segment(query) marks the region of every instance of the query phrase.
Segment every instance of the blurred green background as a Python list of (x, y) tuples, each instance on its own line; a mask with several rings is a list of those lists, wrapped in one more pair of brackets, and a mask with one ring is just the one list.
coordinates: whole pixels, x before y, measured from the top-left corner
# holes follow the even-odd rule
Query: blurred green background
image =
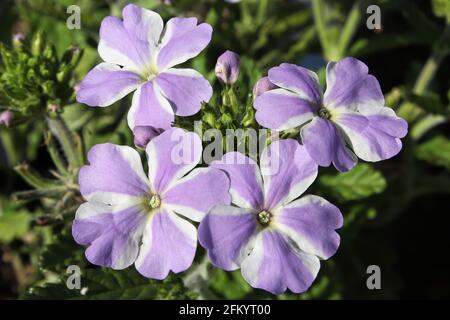
[[(246, 299), (255, 298), (280, 299), (353, 299), (450, 298), (450, 262), (446, 255), (450, 250), (450, 132), (449, 128), (450, 68), (450, 0), (345, 1), (243, 0), (235, 5), (221, 0), (124, 1), (116, 0), (2, 0), (0, 4), (0, 36), (2, 55), (0, 59), (0, 110), (13, 106), (20, 114), (12, 127), (0, 127), (0, 299), (33, 298), (138, 298), (153, 299), (204, 298)], [(166, 20), (173, 16), (196, 16), (214, 27), (213, 41), (200, 56), (190, 61), (190, 65), (206, 76), (219, 93), (220, 86), (213, 73), (217, 57), (227, 48), (241, 55), (241, 74), (237, 84), (239, 100), (246, 105), (254, 83), (271, 67), (283, 62), (297, 63), (318, 72), (322, 82), (327, 61), (353, 56), (365, 62), (380, 82), (387, 104), (408, 121), (410, 129), (401, 153), (392, 159), (376, 164), (360, 163), (353, 171), (341, 175), (333, 168), (320, 168), (319, 178), (307, 192), (322, 195), (337, 205), (345, 215), (345, 226), (340, 230), (341, 247), (333, 258), (323, 263), (318, 278), (308, 292), (298, 295), (287, 293), (277, 297), (249, 287), (238, 272), (223, 272), (205, 263), (203, 251), (199, 249), (194, 266), (186, 272), (161, 282), (144, 279), (131, 267), (124, 271), (105, 270), (88, 264), (83, 255), (83, 248), (74, 243), (70, 234), (70, 225), (77, 207), (82, 200), (77, 189), (76, 171), (83, 164), (86, 151), (94, 144), (104, 142), (132, 145), (132, 136), (126, 124), (126, 113), (130, 103), (129, 97), (109, 108), (93, 109), (74, 102), (74, 87), (100, 59), (96, 51), (100, 21), (107, 15), (121, 16), (121, 7), (130, 2), (157, 11)], [(66, 267), (73, 264), (79, 265), (83, 271), (82, 285), (90, 288), (86, 295), (66, 288)], [(369, 290), (366, 285), (368, 265), (378, 265), (381, 270), (381, 290)], [(81, 29), (69, 30), (66, 25), (69, 5), (78, 5), (81, 10)], [(381, 13), (381, 29), (369, 29), (365, 23), (371, 14), (366, 12), (368, 5), (378, 5)], [(21, 46), (30, 47), (40, 54), (30, 57), (21, 53)], [(74, 47), (83, 49), (82, 55), (74, 57)], [(19, 33), (26, 37), (19, 42), (12, 36)], [(64, 139), (71, 140), (74, 150), (65, 145)], [(67, 124), (61, 137), (60, 124)], [(212, 100), (212, 106), (217, 102), (217, 93)]]

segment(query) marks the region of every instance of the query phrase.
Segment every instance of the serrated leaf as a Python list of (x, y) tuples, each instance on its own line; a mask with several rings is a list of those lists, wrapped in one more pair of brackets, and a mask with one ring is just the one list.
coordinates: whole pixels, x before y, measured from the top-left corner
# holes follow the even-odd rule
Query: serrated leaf
[(415, 154), (418, 159), (426, 161), (431, 164), (444, 167), (450, 171), (450, 140), (444, 137), (439, 135), (423, 143), (416, 149)]
[(30, 224), (31, 220), (31, 215), (27, 211), (16, 206), (10, 204), (4, 200), (0, 198), (0, 242), (7, 243), (24, 235), (29, 229)]
[(83, 270), (81, 276), (81, 289), (69, 289), (66, 283), (70, 274), (65, 275), (58, 279), (57, 283), (48, 283), (41, 286), (31, 287), (22, 299), (59, 299), (82, 300), (108, 300), (113, 299), (138, 300), (147, 300), (152, 299), (161, 300), (184, 299), (194, 299), (196, 294), (187, 290), (184, 286), (180, 276), (172, 275), (162, 281), (148, 279), (139, 274), (132, 266), (126, 270), (98, 269), (93, 269)]
[(386, 181), (381, 172), (376, 170), (371, 166), (367, 164), (359, 164), (350, 171), (345, 173), (339, 173), (335, 175), (322, 175), (319, 180), (321, 184), (337, 197), (345, 201), (355, 200), (359, 200), (384, 191), (386, 187)]

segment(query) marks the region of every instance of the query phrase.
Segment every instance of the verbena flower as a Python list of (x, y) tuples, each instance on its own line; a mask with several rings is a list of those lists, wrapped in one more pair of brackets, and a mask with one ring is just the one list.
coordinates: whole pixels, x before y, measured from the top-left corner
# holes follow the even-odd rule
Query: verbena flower
[(107, 107), (135, 90), (131, 108), (128, 114), (128, 125), (132, 129), (136, 126), (151, 126), (165, 129), (169, 127), (174, 120), (174, 115), (185, 116), (193, 115), (200, 110), (202, 101), (209, 101), (212, 95), (212, 89), (208, 81), (199, 73), (192, 69), (172, 68), (198, 55), (210, 42), (212, 34), (212, 27), (205, 23), (197, 25), (197, 18), (173, 18), (168, 21), (163, 31), (163, 19), (155, 12), (140, 8), (134, 5), (127, 5), (123, 10), (123, 22), (120, 18), (108, 16), (102, 22), (100, 30), (100, 41), (98, 47), (98, 52), (104, 61), (91, 70), (80, 84), (77, 94), (77, 101), (92, 106)]
[(252, 160), (237, 152), (226, 153), (220, 161), (213, 163), (212, 167), (224, 170), (229, 176), (231, 183), (230, 191), (233, 205), (220, 205), (213, 207), (208, 215), (201, 222), (199, 228), (199, 241), (208, 251), (210, 259), (215, 266), (228, 270), (241, 269), (242, 275), (249, 284), (256, 288), (262, 288), (274, 294), (280, 294), (288, 288), (297, 293), (306, 291), (315, 278), (320, 268), (319, 258), (326, 259), (332, 256), (338, 248), (340, 239), (335, 230), (342, 226), (343, 218), (338, 208), (321, 197), (308, 195), (296, 200), (311, 184), (315, 180), (318, 170), (317, 164), (310, 158), (305, 148), (292, 139), (274, 141), (261, 155), (260, 167)]
[(138, 271), (148, 278), (164, 279), (171, 270), (176, 273), (186, 270), (193, 261), (197, 244), (197, 235), (196, 228), (181, 216), (186, 217), (194, 221), (200, 221), (213, 205), (230, 203), (229, 180), (223, 171), (213, 168), (199, 168), (192, 170), (200, 161), (202, 150), (200, 138), (194, 133), (188, 133), (178, 127), (166, 131), (151, 141), (146, 148), (149, 170), (148, 177), (145, 175), (138, 152), (129, 147), (110, 144), (100, 144), (93, 147), (88, 154), (89, 165), (82, 168), (79, 174), (80, 192), (87, 201), (77, 210), (72, 229), (73, 236), (77, 243), (89, 246), (86, 252), (87, 259), (93, 264), (122, 270), (134, 263)]
[(327, 87), (323, 97), (319, 84), (317, 75), (312, 71), (296, 65), (284, 63), (269, 70), (269, 76), (270, 81), (281, 88), (268, 91), (259, 96), (254, 102), (257, 122), (262, 126), (276, 130), (285, 130), (301, 126), (300, 133), (302, 142), (313, 159), (321, 166), (328, 166), (332, 163), (340, 171), (350, 170), (357, 162), (357, 156), (363, 160), (372, 162), (387, 159), (397, 154), (402, 148), (401, 138), (407, 134), (407, 122), (397, 116), (392, 109), (384, 106), (384, 98), (377, 79), (368, 73), (368, 67), (362, 62), (353, 58), (345, 58), (338, 62), (330, 62), (327, 67)]

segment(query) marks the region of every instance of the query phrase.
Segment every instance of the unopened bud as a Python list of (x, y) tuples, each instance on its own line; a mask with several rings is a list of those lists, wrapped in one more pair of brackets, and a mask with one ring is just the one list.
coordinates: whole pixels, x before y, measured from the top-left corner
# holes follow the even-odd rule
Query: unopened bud
[(8, 127), (11, 125), (13, 118), (13, 113), (10, 111), (5, 111), (1, 113), (0, 114), (0, 124), (5, 126)]
[(161, 134), (163, 130), (162, 129), (158, 129), (151, 126), (135, 126), (133, 130), (134, 139), (134, 143), (136, 147), (141, 148), (145, 148), (148, 143), (154, 138)]
[(257, 81), (258, 82), (254, 85), (253, 92), (253, 97), (255, 98), (267, 91), (272, 90), (278, 88), (276, 85), (271, 82), (267, 76), (266, 76)]
[(218, 58), (215, 68), (215, 73), (218, 79), (223, 83), (232, 85), (236, 82), (239, 74), (240, 68), (240, 59), (238, 54), (234, 52), (227, 50)]

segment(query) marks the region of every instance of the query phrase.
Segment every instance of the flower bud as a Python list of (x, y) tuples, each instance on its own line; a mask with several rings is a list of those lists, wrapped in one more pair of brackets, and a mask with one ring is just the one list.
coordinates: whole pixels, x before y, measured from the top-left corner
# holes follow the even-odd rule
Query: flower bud
[(235, 83), (238, 77), (240, 69), (240, 59), (238, 54), (234, 52), (227, 50), (218, 58), (215, 68), (215, 73), (218, 79), (223, 83), (231, 85)]
[(278, 88), (276, 85), (271, 82), (267, 76), (266, 76), (257, 81), (253, 89), (253, 97), (255, 98), (267, 91), (272, 90)]
[(136, 147), (144, 149), (149, 142), (154, 138), (161, 134), (163, 131), (162, 129), (158, 129), (151, 126), (136, 126), (133, 130), (134, 139), (134, 143)]
[(20, 32), (16, 33), (14, 33), (12, 39), (12, 43), (15, 48), (19, 48), (21, 47), (23, 42), (25, 38), (24, 34)]
[(5, 111), (1, 113), (0, 114), (0, 125), (6, 125), (4, 126), (9, 127), (13, 119), (13, 113), (10, 111)]

